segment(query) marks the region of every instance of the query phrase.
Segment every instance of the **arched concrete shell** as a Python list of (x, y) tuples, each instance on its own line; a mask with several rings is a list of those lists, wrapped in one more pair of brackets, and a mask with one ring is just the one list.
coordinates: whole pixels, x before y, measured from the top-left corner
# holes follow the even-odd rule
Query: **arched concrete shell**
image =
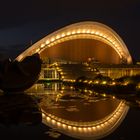
[(40, 53), (45, 49), (49, 47), (51, 47), (59, 43), (61, 43), (69, 40), (78, 39), (92, 39), (97, 40), (103, 42), (107, 44), (111, 47), (116, 51), (120, 58), (120, 59), (124, 60), (124, 62), (128, 64), (133, 62), (130, 54), (125, 44), (118, 34), (113, 30), (109, 27), (101, 23), (89, 21), (84, 21), (86, 22), (81, 22), (73, 24), (70, 25), (62, 28), (48, 35), (34, 44), (22, 53), (16, 58), (19, 61), (23, 59), (23, 58), (29, 55), (31, 55), (37, 52)]

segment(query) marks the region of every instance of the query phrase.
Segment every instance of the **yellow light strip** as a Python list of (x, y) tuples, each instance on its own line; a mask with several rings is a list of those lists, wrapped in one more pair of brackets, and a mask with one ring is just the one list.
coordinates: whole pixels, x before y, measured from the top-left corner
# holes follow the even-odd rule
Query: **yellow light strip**
[(104, 42), (111, 46), (119, 55), (121, 59), (126, 59), (127, 61), (127, 63), (132, 63), (132, 59), (127, 48), (125, 44), (116, 32), (115, 33), (112, 29), (105, 25), (97, 22), (92, 22), (85, 21), (87, 22), (82, 22), (70, 25), (52, 33), (31, 46), (31, 47), (26, 50), (17, 57), (16, 60), (21, 61), (27, 56), (34, 54), (35, 52), (40, 53), (45, 49), (45, 48), (50, 47), (58, 43), (60, 43), (63, 41), (69, 40), (72, 39), (76, 39), (75, 37), (79, 35), (83, 35), (86, 39), (87, 34), (93, 36), (89, 39), (99, 39), (99, 40)]
[[(61, 43), (67, 40), (71, 40), (75, 38), (76, 39), (81, 37), (84, 36), (83, 38), (89, 38), (91, 39), (96, 38), (96, 39), (104, 42), (111, 46), (113, 48), (113, 50), (114, 48), (119, 55), (121, 59), (123, 54), (124, 55), (121, 49), (122, 48), (118, 46), (120, 45), (116, 42), (115, 38), (111, 37), (109, 37), (105, 34), (101, 32), (89, 29), (76, 29), (78, 30), (74, 30), (70, 32), (71, 31), (60, 33), (62, 34), (56, 34), (55, 36), (48, 38), (45, 42), (40, 45), (40, 49), (37, 49), (36, 52), (39, 52), (44, 50), (44, 48), (50, 47), (55, 45), (59, 43)], [(82, 35), (80, 36), (75, 36), (77, 35)], [(91, 36), (86, 36), (89, 35)], [(55, 44), (52, 44), (53, 43)]]

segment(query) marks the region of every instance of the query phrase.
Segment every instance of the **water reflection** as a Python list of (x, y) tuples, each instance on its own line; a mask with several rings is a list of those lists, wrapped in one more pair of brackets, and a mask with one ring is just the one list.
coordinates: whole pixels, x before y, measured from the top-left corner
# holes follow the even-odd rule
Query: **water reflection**
[(0, 123), (4, 125), (22, 124), (37, 124), (41, 122), (42, 120), (41, 110), (40, 109), (38, 105), (34, 99), (30, 96), (23, 93), (11, 95), (11, 93), (4, 93), (0, 95)]
[(125, 103), (125, 101), (119, 100), (115, 98), (102, 97), (92, 94), (89, 92), (83, 93), (73, 90), (73, 88), (65, 86), (60, 83), (55, 83), (53, 84), (40, 84), (34, 85), (31, 89), (26, 92), (31, 95), (35, 93), (36, 93), (37, 98), (41, 99), (40, 100), (39, 105), (42, 111), (43, 123), (52, 128), (54, 128), (58, 131), (75, 138), (84, 139), (98, 139), (104, 137), (109, 134), (119, 126), (119, 125), (125, 117), (129, 108)]

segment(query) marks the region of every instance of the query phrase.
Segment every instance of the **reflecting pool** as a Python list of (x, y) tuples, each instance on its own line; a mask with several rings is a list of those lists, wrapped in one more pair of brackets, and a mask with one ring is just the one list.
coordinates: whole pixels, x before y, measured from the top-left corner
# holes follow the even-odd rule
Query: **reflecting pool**
[(138, 120), (140, 116), (140, 109), (131, 106), (129, 107), (130, 104), (123, 99), (119, 99), (111, 95), (107, 96), (102, 96), (89, 90), (85, 91), (76, 90), (71, 86), (65, 86), (60, 83), (46, 83), (44, 84), (36, 84), (25, 92), (17, 94), (12, 95), (7, 93), (6, 94), (2, 93), (0, 95), (0, 137), (5, 139), (9, 139), (9, 137), (15, 139), (39, 139), (43, 140), (50, 139), (69, 139), (67, 140), (76, 139), (92, 139), (90, 140), (99, 139), (105, 139), (103, 140), (114, 139), (112, 140), (135, 138), (135, 136), (140, 138), (140, 134), (138, 132), (140, 124)]
[(125, 103), (125, 101), (119, 100), (111, 96), (109, 97), (102, 97), (92, 93), (90, 91), (82, 92), (77, 91), (72, 87), (65, 86), (59, 83), (55, 83), (53, 84), (37, 84), (33, 86), (29, 91), (28, 89), (28, 94), (31, 95), (35, 93), (33, 92), (36, 92), (36, 96), (41, 99), (40, 100), (39, 105), (42, 111), (42, 115), (43, 123), (52, 128), (55, 128), (57, 131), (70, 136), (70, 137), (82, 139), (98, 139), (104, 137), (109, 134), (116, 129), (125, 117), (129, 108)]

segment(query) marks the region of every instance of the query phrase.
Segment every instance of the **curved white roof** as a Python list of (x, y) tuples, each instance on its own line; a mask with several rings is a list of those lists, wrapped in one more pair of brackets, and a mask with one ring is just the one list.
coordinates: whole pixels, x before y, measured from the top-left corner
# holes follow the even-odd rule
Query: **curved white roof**
[(73, 24), (70, 25), (62, 28), (48, 35), (34, 44), (17, 57), (17, 60), (21, 60), (25, 57), (32, 54), (37, 52), (40, 53), (45, 49), (49, 47), (51, 47), (59, 43), (64, 42), (68, 40), (79, 39), (84, 39), (88, 38), (89, 39), (93, 39), (98, 40), (107, 44), (113, 48), (116, 51), (120, 58), (126, 61), (126, 63), (132, 63), (132, 59), (130, 54), (125, 44), (118, 34), (113, 30), (109, 27), (101, 23), (89, 21), (84, 21), (86, 22), (81, 22)]

